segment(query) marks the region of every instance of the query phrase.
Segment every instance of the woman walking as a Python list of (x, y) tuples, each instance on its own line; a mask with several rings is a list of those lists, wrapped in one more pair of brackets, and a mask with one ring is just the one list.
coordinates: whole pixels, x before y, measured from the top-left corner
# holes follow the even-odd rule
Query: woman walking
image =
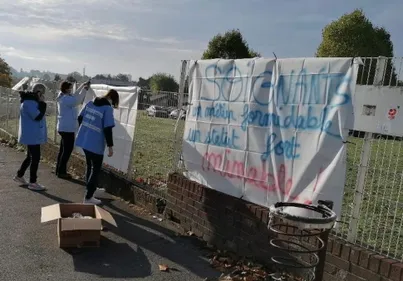
[(94, 100), (87, 103), (80, 113), (78, 119), (80, 125), (76, 140), (76, 146), (81, 147), (85, 153), (87, 170), (86, 168), (86, 194), (84, 199), (84, 203), (94, 204), (99, 205), (101, 201), (93, 197), (98, 185), (98, 176), (100, 171), (101, 171), (105, 149), (105, 142), (108, 149), (108, 157), (113, 156), (113, 136), (112, 129), (115, 125), (112, 107), (117, 108), (119, 104), (119, 96), (116, 90), (110, 89), (106, 95), (100, 98), (95, 98)]
[(82, 84), (72, 95), (72, 84), (67, 81), (61, 82), (60, 92), (57, 98), (58, 114), (57, 130), (61, 138), (60, 146), (55, 173), (60, 178), (68, 179), (72, 177), (67, 172), (67, 164), (74, 148), (75, 134), (78, 126), (77, 119), (78, 114), (77, 110), (77, 106), (83, 102), (90, 84), (89, 82)]
[[(17, 182), (24, 185), (28, 185), (28, 188), (35, 191), (41, 191), (45, 190), (45, 187), (37, 183), (37, 173), (41, 155), (41, 149), (40, 145), (47, 142), (47, 131), (45, 114), (47, 105), (44, 100), (44, 97), (46, 89), (45, 85), (41, 84), (35, 84), (33, 87), (32, 92), (20, 92), (21, 103), (20, 110), (19, 126), (18, 141), (19, 143), (27, 146), (27, 155), (16, 175), (13, 179)], [(25, 180), (24, 175), (29, 166), (30, 168), (30, 178), (29, 183)]]

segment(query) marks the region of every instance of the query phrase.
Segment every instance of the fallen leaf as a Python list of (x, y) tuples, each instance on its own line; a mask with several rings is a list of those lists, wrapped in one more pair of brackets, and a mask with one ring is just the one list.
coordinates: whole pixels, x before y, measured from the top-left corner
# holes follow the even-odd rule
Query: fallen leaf
[(167, 265), (163, 264), (162, 264), (160, 265), (159, 266), (159, 270), (161, 271), (168, 272), (169, 271), (169, 267)]
[(217, 259), (221, 262), (225, 262), (228, 263), (229, 261), (230, 260), (226, 257), (221, 257)]

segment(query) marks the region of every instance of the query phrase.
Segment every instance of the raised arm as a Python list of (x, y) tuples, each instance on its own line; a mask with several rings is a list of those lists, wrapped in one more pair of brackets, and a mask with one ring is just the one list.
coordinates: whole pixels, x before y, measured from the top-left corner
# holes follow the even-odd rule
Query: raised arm
[(75, 91), (73, 95), (65, 95), (61, 101), (60, 99), (60, 103), (62, 103), (67, 106), (71, 107), (75, 107), (82, 103), (84, 100), (87, 93), (86, 83), (85, 83), (81, 85), (80, 85), (78, 89)]
[(74, 96), (77, 98), (77, 105), (82, 103), (83, 102), (88, 91), (90, 86), (90, 81), (89, 81), (80, 85), (73, 95)]

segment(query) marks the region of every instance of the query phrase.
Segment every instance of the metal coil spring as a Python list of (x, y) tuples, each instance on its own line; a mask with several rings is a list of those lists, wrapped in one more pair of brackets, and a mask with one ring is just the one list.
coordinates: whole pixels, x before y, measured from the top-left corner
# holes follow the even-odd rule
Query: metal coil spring
[(319, 236), (322, 232), (322, 230), (310, 229), (300, 229), (296, 226), (295, 226), (281, 222), (275, 223), (269, 225), (269, 231), (273, 233), (275, 238), (270, 240), (270, 244), (275, 252), (271, 259), (272, 262), (276, 270), (276, 273), (272, 275), (272, 280), (291, 281), (311, 281), (315, 279), (315, 269), (319, 262), (318, 254), (324, 247), (324, 242)]

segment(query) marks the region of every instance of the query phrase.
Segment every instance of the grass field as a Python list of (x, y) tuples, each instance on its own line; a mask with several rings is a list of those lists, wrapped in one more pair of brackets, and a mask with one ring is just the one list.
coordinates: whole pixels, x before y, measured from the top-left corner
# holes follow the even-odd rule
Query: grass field
[[(402, 187), (403, 173), (403, 142), (396, 140), (389, 140), (381, 138), (371, 140), (369, 164), (368, 163), (362, 196), (363, 200), (360, 210), (358, 222), (358, 233), (356, 240), (358, 243), (369, 248), (375, 248), (379, 251), (383, 251), (390, 256), (402, 259), (403, 249), (403, 207)], [(357, 176), (360, 166), (360, 157), (365, 139), (350, 137), (348, 146), (347, 161), (347, 174), (343, 201), (342, 222), (340, 234), (346, 235), (349, 227), (353, 205), (353, 199), (356, 193)]]
[[(403, 252), (403, 232), (403, 200), (402, 196), (403, 170), (403, 156), (402, 141), (379, 139), (371, 140), (370, 158), (365, 180), (365, 185), (358, 223), (357, 243), (387, 252), (389, 256), (401, 259)], [(133, 157), (134, 178), (150, 179), (154, 181), (165, 181), (168, 173), (173, 170), (174, 142), (180, 141), (183, 131), (184, 121), (179, 121), (178, 126), (178, 137), (175, 141), (174, 128), (177, 120), (148, 117), (144, 111), (139, 111), (137, 119)], [(352, 211), (358, 172), (360, 167), (360, 157), (364, 142), (362, 138), (349, 137), (347, 154), (347, 171), (342, 214), (340, 226), (337, 233), (342, 236), (347, 235)], [(17, 119), (12, 119), (8, 121), (8, 129), (5, 121), (1, 122), (0, 126), (13, 134), (17, 133)], [(55, 116), (47, 116), (49, 139), (54, 140)]]
[(177, 127), (178, 133), (178, 138), (176, 141), (174, 131), (176, 120), (161, 118), (148, 117), (145, 113), (139, 111), (136, 125), (134, 155), (133, 163), (136, 170), (135, 173), (136, 177), (150, 178), (165, 181), (169, 172), (173, 170), (174, 147), (174, 143), (181, 140), (181, 136), (183, 133), (184, 121), (180, 120)]
[[(166, 181), (168, 173), (172, 171), (173, 166), (175, 134), (174, 129), (176, 124), (176, 120), (165, 118), (160, 118), (148, 117), (144, 111), (138, 111), (134, 141), (132, 167), (128, 167), (134, 170), (133, 174), (134, 178), (141, 178), (144, 180), (150, 179), (152, 181)], [(60, 142), (60, 136), (55, 134), (56, 120), (55, 115), (47, 116), (48, 138), (52, 141)], [(0, 121), (0, 127), (14, 135), (18, 135), (18, 118), (12, 118), (12, 119)], [(177, 127), (179, 136), (183, 131), (184, 121), (180, 120)]]

